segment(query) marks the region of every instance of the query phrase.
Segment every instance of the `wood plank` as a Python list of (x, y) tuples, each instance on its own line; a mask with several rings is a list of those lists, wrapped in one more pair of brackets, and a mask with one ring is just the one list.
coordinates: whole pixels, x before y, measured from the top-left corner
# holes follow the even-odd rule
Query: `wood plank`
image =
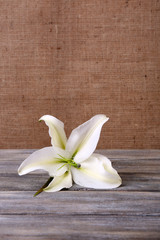
[(20, 177), (17, 173), (17, 169), (21, 162), (30, 154), (35, 150), (0, 150), (0, 239), (4, 240), (13, 239), (28, 239), (32, 240), (39, 239), (47, 240), (54, 239), (60, 240), (85, 239), (89, 240), (100, 239), (125, 239), (129, 240), (134, 239), (160, 239), (160, 193), (160, 151), (156, 150), (137, 151), (103, 150), (97, 151), (110, 157), (114, 165), (119, 172), (123, 180), (123, 185), (117, 189), (108, 191), (88, 189), (75, 185), (70, 190), (65, 190), (55, 193), (43, 193), (34, 199), (33, 193), (48, 179), (48, 174), (42, 171), (37, 171)]
[[(22, 176), (18, 176), (17, 173), (4, 175), (4, 177), (1, 173), (0, 180), (0, 187), (1, 191), (36, 191), (47, 181), (48, 177), (47, 173), (42, 172), (41, 174), (36, 173), (34, 174), (30, 174), (32, 173)], [(122, 178), (123, 184), (118, 188), (113, 191), (160, 191), (160, 175), (158, 174), (128, 174), (124, 173), (126, 174), (119, 173)], [(70, 191), (82, 191), (86, 190), (91, 191), (94, 189), (86, 188), (82, 187), (75, 184), (70, 189)], [(108, 193), (112, 190), (107, 190)], [(96, 190), (95, 188), (95, 191), (102, 191), (100, 190)]]
[[(148, 159), (150, 160), (145, 159), (141, 160), (142, 159), (114, 159), (110, 158), (114, 167), (118, 170), (117, 171), (124, 173), (160, 173), (160, 159)], [(16, 159), (14, 160), (13, 158), (12, 160), (4, 159), (1, 158), (0, 162), (1, 166), (0, 170), (0, 174), (3, 173), (17, 173), (18, 168), (22, 162), (25, 158), (22, 158), (18, 160)]]
[[(117, 169), (121, 177), (122, 177), (123, 183), (121, 187), (114, 191), (160, 191), (160, 154), (160, 150), (126, 150), (128, 151), (120, 150), (99, 150), (98, 152), (110, 157), (114, 167)], [(0, 180), (0, 187), (1, 191), (25, 191), (23, 190), (31, 191), (31, 190), (35, 191), (41, 187), (47, 179), (48, 175), (43, 171), (36, 171), (24, 176), (18, 177), (17, 170), (22, 161), (30, 154), (36, 150), (0, 150)], [(75, 185), (69, 190), (86, 190), (85, 188)]]
[(96, 151), (102, 154), (107, 155), (110, 159), (110, 157), (115, 159), (116, 158), (120, 160), (123, 159), (138, 159), (140, 160), (145, 159), (149, 160), (150, 159), (160, 159), (160, 150), (156, 149), (133, 149), (135, 150), (131, 149), (111, 149), (109, 150), (104, 149), (98, 150)]
[[(98, 150), (100, 151), (95, 151), (109, 157), (112, 162), (114, 167), (119, 171), (123, 173), (127, 172), (136, 173), (160, 173), (160, 150), (134, 150), (136, 151), (130, 150)], [(0, 173), (13, 173), (17, 172), (17, 170), (22, 161), (26, 158), (32, 153), (37, 150), (0, 150), (0, 162), (1, 164)], [(6, 167), (9, 165), (9, 168)]]
[(98, 193), (94, 191), (73, 192), (67, 191), (61, 191), (53, 194), (49, 194), (43, 193), (34, 199), (32, 191), (28, 192), (15, 192), (0, 192), (0, 214), (3, 215), (13, 214), (14, 215), (67, 215), (103, 215), (136, 216), (160, 216), (160, 193), (140, 192), (131, 192), (99, 191)]
[[(121, 159), (160, 159), (160, 150), (155, 149), (141, 149), (135, 150), (137, 149), (131, 150), (121, 149), (119, 150), (115, 149), (111, 150), (101, 149), (100, 150), (96, 150), (97, 153), (100, 153), (105, 155), (109, 157), (109, 158), (116, 159), (116, 158), (120, 160)], [(38, 149), (0, 149), (0, 158), (7, 159), (12, 161), (14, 158), (14, 160), (19, 159), (24, 159), (30, 154), (37, 150)]]
[(65, 236), (65, 239), (77, 239), (76, 237), (83, 239), (92, 239), (97, 238), (102, 239), (106, 239), (107, 235), (114, 236), (119, 239), (124, 239), (130, 237), (130, 239), (138, 233), (138, 235), (147, 239), (149, 234), (151, 237), (150, 231), (152, 234), (152, 236), (158, 237), (160, 233), (159, 224), (157, 217), (147, 217), (143, 218), (138, 216), (134, 217), (126, 216), (96, 216), (92, 215), (72, 216), (54, 216), (56, 215), (48, 216), (42, 216), (26, 215), (18, 216), (14, 215), (10, 216), (6, 216), (2, 215), (4, 216), (0, 216), (1, 225), (0, 226), (0, 234), (15, 236), (20, 236), (27, 235), (31, 238), (34, 236), (46, 235), (50, 237), (53, 236), (57, 236), (60, 238)]
[(9, 234), (3, 234), (1, 237), (2, 240), (6, 240), (10, 239), (15, 240), (52, 240), (50, 239), (59, 240), (79, 240), (83, 239), (88, 240), (107, 240), (105, 239), (114, 240), (132, 240), (130, 239), (137, 240), (159, 240), (160, 233), (159, 232), (151, 231), (147, 231), (141, 232), (143, 231), (138, 231), (130, 232), (126, 230), (127, 231), (115, 231), (113, 232), (107, 231), (104, 233), (97, 234), (93, 233), (85, 233), (81, 232), (77, 233), (71, 232), (62, 235), (62, 233), (56, 234), (53, 232), (52, 234), (48, 234), (47, 231), (44, 233), (37, 234), (33, 236), (21, 234), (17, 235)]

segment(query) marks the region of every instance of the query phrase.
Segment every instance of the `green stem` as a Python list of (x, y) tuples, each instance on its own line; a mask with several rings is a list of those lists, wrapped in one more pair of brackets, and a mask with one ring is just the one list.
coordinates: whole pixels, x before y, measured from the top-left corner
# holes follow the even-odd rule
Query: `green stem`
[(53, 177), (50, 177), (44, 185), (34, 194), (34, 198), (35, 197), (42, 192), (43, 192), (43, 189), (46, 188), (53, 179)]

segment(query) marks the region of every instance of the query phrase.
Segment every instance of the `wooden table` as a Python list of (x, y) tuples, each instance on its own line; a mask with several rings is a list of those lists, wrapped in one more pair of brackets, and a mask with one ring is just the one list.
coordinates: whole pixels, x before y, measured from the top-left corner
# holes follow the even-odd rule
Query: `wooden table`
[(97, 151), (109, 157), (121, 176), (123, 181), (123, 185), (117, 189), (104, 191), (85, 189), (75, 185), (69, 190), (65, 190), (55, 193), (42, 193), (36, 197), (32, 196), (43, 184), (47, 180), (48, 176), (45, 172), (40, 171), (34, 172), (24, 176), (18, 176), (17, 169), (21, 162), (30, 154), (35, 150), (0, 150), (0, 239), (16, 240), (23, 239), (21, 240), (29, 239), (33, 240), (38, 239), (44, 240), (57, 239), (62, 239), (66, 240), (70, 239), (83, 240), (88, 239), (92, 240), (95, 239), (99, 240), (104, 239), (152, 239), (160, 239), (160, 150), (105, 150)]

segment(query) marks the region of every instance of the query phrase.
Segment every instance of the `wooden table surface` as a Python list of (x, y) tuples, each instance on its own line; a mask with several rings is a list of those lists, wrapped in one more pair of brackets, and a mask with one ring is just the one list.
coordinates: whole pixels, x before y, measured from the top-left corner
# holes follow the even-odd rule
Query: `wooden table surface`
[(44, 172), (38, 171), (19, 177), (17, 173), (17, 169), (22, 161), (35, 150), (0, 150), (0, 239), (19, 240), (31, 239), (32, 240), (39, 239), (43, 240), (58, 239), (62, 239), (66, 240), (71, 239), (81, 240), (104, 239), (160, 239), (160, 150), (104, 150), (96, 151), (105, 155), (110, 158), (114, 166), (118, 171), (123, 181), (123, 185), (117, 189), (113, 190), (97, 190), (85, 189), (74, 185), (71, 189), (62, 191), (55, 193), (42, 193), (36, 197), (32, 196), (44, 183), (48, 179), (48, 175)]

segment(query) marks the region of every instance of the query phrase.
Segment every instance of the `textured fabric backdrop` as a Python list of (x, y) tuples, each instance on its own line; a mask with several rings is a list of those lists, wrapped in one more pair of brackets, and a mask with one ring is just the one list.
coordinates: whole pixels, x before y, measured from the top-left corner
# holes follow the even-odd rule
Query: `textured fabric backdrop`
[(50, 145), (50, 141), (47, 128), (43, 122), (39, 123), (38, 119), (45, 114), (51, 114), (64, 121), (68, 136), (71, 130), (97, 113), (104, 113), (111, 119), (104, 125), (98, 148), (160, 148), (160, 142), (160, 33), (160, 0), (154, 0), (0, 0), (0, 112), (0, 148), (38, 148)]

